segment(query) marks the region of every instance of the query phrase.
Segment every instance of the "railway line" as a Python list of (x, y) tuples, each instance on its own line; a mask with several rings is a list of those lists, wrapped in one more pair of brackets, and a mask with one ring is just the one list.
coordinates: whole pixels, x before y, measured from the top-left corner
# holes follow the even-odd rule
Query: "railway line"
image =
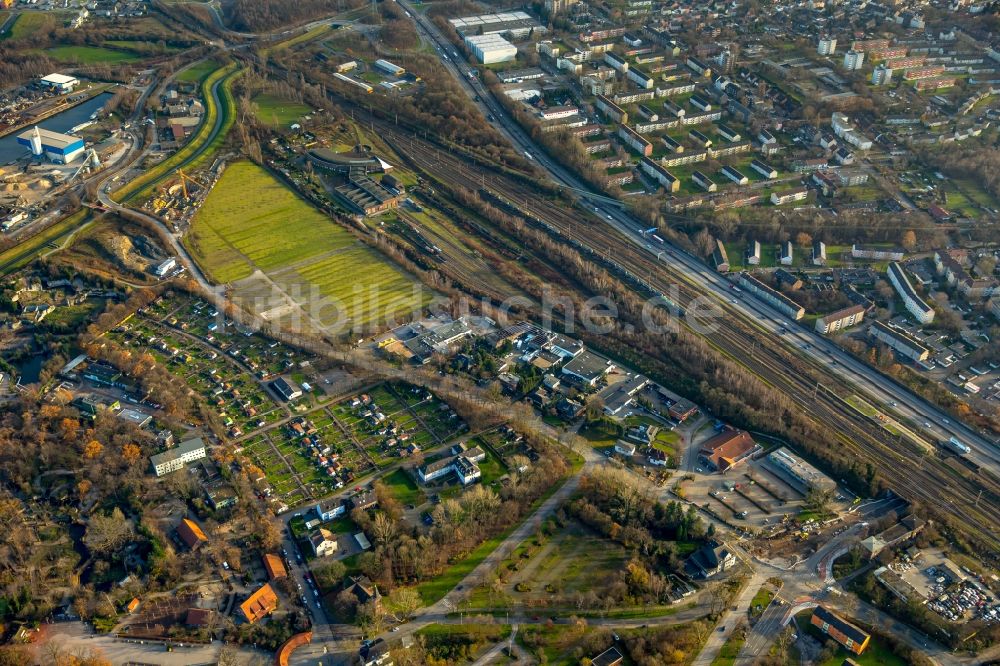
[[(900, 451), (904, 444), (849, 406), (835, 390), (822, 386), (813, 367), (792, 353), (759, 342), (761, 334), (735, 318), (723, 318), (715, 332), (703, 335), (715, 348), (739, 362), (782, 393), (820, 423), (836, 425), (842, 445), (861, 462), (871, 462), (894, 491), (905, 498), (921, 503), (961, 521), (967, 532), (996, 553), (1000, 539), (987, 528), (1000, 505), (1000, 483), (989, 474), (972, 475), (971, 470), (929, 460), (925, 463), (914, 451)], [(457, 185), (474, 191), (485, 189), (506, 200), (526, 220), (567, 241), (649, 294), (665, 294), (676, 284), (681, 311), (695, 299), (705, 299), (680, 271), (672, 269), (669, 263), (638, 251), (635, 245), (614, 229), (586, 223), (580, 211), (539, 195), (536, 189), (511, 177), (500, 177), (480, 166), (462, 160), (426, 142), (377, 121), (380, 133), (417, 169), (445, 185)], [(667, 251), (658, 256), (670, 256)]]

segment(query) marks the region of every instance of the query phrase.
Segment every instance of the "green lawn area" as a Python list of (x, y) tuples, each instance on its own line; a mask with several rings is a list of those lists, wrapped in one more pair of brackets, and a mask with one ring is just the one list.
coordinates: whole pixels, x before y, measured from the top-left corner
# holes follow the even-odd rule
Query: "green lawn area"
[(228, 167), (194, 218), (186, 242), (197, 262), (216, 283), (225, 284), (247, 278), (258, 268), (290, 292), (308, 293), (311, 284), (329, 301), (323, 307), (333, 319), (341, 312), (356, 326), (391, 316), (406, 315), (425, 305), (431, 298), (426, 291), (415, 293), (412, 279), (375, 251), (359, 242), (353, 235), (302, 199), (260, 167), (250, 162), (236, 162)]
[(599, 421), (587, 422), (579, 429), (578, 434), (589, 442), (594, 447), (599, 448), (613, 446), (619, 438), (618, 433), (611, 424), (600, 419)]
[[(42, 29), (56, 26), (57, 22), (52, 14), (45, 12), (22, 12), (14, 22), (9, 33), (0, 38), (1, 39), (20, 39), (28, 36)], [(1, 24), (6, 16), (0, 20)]]
[(738, 630), (733, 632), (722, 647), (718, 656), (711, 662), (711, 666), (731, 666), (735, 663), (741, 649), (745, 642), (745, 628), (742, 627)]
[(389, 489), (392, 495), (401, 503), (405, 505), (408, 504), (415, 506), (422, 504), (427, 500), (426, 496), (413, 479), (402, 469), (398, 469), (381, 480)]
[(210, 59), (191, 66), (176, 76), (177, 81), (192, 83), (199, 83), (220, 66), (215, 60)]
[(141, 59), (135, 53), (99, 47), (85, 46), (58, 46), (46, 49), (45, 53), (54, 59), (64, 62), (74, 62), (85, 64), (107, 63), (112, 64), (132, 62)]
[(257, 106), (257, 116), (264, 123), (279, 127), (287, 127), (312, 111), (311, 108), (304, 104), (296, 102), (274, 95), (263, 94), (255, 96), (252, 100)]

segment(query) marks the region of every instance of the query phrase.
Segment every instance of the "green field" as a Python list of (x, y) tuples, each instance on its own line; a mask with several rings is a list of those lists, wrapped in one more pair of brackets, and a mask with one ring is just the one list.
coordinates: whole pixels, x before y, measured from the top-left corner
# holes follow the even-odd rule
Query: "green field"
[(262, 122), (277, 127), (287, 127), (297, 121), (303, 116), (311, 112), (311, 108), (306, 105), (273, 95), (262, 94), (254, 97), (252, 101), (257, 107), (257, 116)]
[(9, 34), (5, 35), (0, 39), (20, 39), (29, 36), (43, 28), (55, 26), (56, 22), (53, 16), (47, 13), (39, 12), (22, 12), (14, 22)]
[(187, 243), (196, 261), (213, 280), (221, 284), (236, 282), (251, 277), (257, 269), (267, 275), (268, 289), (271, 281), (291, 297), (311, 297), (312, 287), (326, 300), (322, 303), (310, 302), (324, 322), (348, 320), (354, 326), (372, 323), (383, 318), (408, 314), (428, 303), (431, 295), (414, 291), (414, 284), (408, 276), (294, 193), (260, 167), (248, 162), (238, 162), (229, 166), (194, 218)]
[(64, 62), (74, 62), (85, 64), (107, 63), (112, 64), (132, 62), (141, 59), (136, 54), (129, 52), (99, 47), (85, 46), (59, 46), (47, 49), (45, 53), (57, 60)]
[(42, 253), (50, 249), (54, 249), (65, 241), (67, 237), (71, 236), (87, 226), (93, 221), (93, 217), (89, 209), (84, 208), (58, 222), (0, 254), (0, 275), (7, 275), (27, 265), (33, 261)]
[(381, 480), (389, 489), (393, 496), (402, 504), (417, 506), (423, 504), (426, 500), (426, 496), (413, 479), (402, 469), (398, 469)]
[(210, 74), (220, 67), (219, 63), (213, 60), (209, 59), (194, 65), (181, 72), (176, 76), (176, 80), (181, 82), (198, 83), (202, 81)]

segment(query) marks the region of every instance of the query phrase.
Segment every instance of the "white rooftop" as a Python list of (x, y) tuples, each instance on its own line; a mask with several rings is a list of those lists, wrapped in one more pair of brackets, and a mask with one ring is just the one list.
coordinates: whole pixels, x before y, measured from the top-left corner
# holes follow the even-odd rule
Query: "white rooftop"
[(78, 82), (78, 78), (57, 73), (53, 73), (41, 78), (41, 81), (54, 84), (66, 84)]

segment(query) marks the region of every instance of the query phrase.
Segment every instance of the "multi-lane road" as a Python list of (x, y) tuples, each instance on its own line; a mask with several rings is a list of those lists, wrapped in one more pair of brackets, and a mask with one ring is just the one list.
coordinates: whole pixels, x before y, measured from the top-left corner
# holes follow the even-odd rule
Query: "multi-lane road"
[[(770, 336), (772, 344), (792, 347), (796, 353), (820, 368), (830, 379), (831, 384), (848, 383), (857, 392), (880, 408), (910, 422), (912, 428), (923, 433), (931, 444), (954, 436), (972, 447), (971, 458), (979, 465), (1000, 474), (1000, 454), (992, 438), (974, 430), (900, 384), (858, 360), (815, 331), (790, 322), (786, 316), (748, 294), (736, 299), (730, 280), (711, 269), (701, 260), (676, 247), (660, 245), (642, 233), (644, 225), (619, 205), (609, 203), (607, 197), (592, 192), (591, 188), (546, 154), (497, 100), (436, 26), (407, 0), (398, 0), (399, 4), (411, 14), (422, 37), (434, 45), (442, 62), (493, 125), (520, 150), (546, 172), (553, 181), (567, 189), (566, 193), (580, 202), (582, 208), (627, 237), (639, 249), (685, 273), (691, 285), (715, 298), (724, 316), (745, 318)], [(783, 335), (779, 332), (783, 327), (789, 331)]]

